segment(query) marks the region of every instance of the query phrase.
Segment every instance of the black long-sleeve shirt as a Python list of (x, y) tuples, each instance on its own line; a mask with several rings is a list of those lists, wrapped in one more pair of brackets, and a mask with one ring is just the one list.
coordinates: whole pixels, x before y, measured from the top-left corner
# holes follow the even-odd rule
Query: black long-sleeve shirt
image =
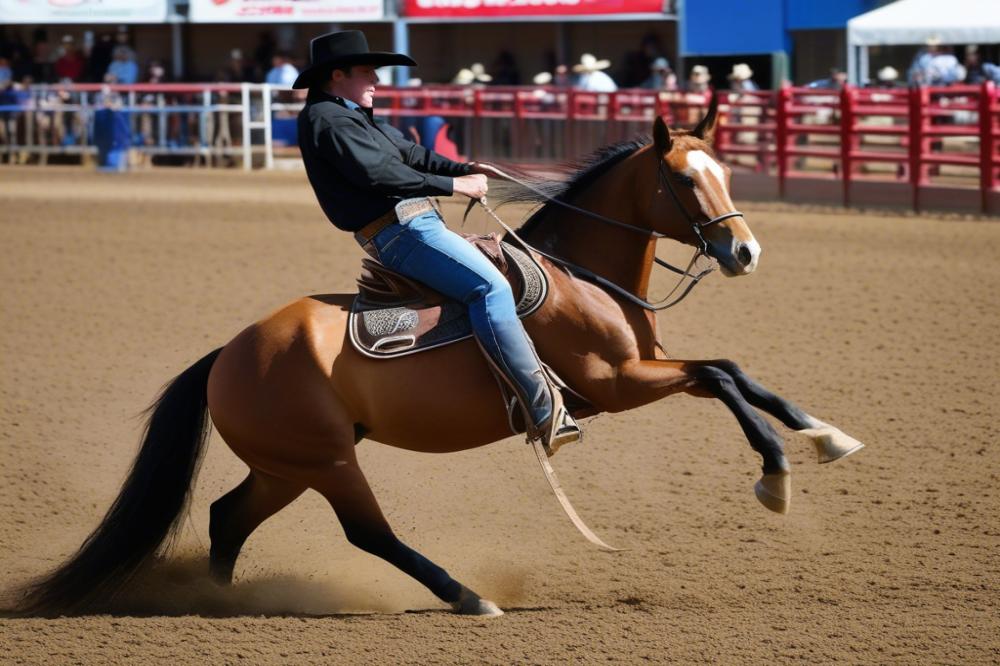
[(433, 195), (452, 195), (453, 177), (471, 174), (471, 165), (454, 161), (405, 139), (402, 133), (386, 123), (374, 120), (370, 109), (350, 109), (342, 99), (314, 89), (310, 91), (306, 104), (298, 116), (298, 140), (308, 177), (323, 211), (334, 225), (343, 230), (356, 231), (392, 209), (400, 199)]

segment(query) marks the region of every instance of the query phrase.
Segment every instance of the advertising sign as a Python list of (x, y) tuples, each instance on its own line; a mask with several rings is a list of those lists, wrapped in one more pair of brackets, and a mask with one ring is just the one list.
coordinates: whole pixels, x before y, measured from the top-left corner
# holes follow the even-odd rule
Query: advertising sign
[(470, 18), (499, 16), (510, 17), (537, 16), (558, 16), (647, 13), (663, 13), (665, 0), (405, 0), (405, 13), (407, 17), (466, 17)]
[(167, 0), (0, 0), (0, 24), (14, 24), (19, 23), (42, 24), (69, 23), (81, 24), (94, 23), (159, 23), (165, 21), (167, 14)]
[(384, 0), (190, 0), (189, 18), (193, 22), (237, 23), (252, 22), (340, 22), (374, 20), (382, 19)]

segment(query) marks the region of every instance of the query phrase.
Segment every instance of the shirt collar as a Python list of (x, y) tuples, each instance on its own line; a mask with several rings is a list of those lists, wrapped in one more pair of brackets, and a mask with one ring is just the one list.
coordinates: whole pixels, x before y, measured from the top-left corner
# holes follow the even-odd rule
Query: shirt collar
[(311, 102), (326, 101), (331, 101), (340, 105), (350, 110), (358, 111), (367, 117), (370, 121), (374, 122), (373, 113), (373, 109), (362, 107), (357, 103), (352, 100), (346, 99), (339, 96), (335, 96), (317, 88), (313, 88), (309, 92), (307, 101)]

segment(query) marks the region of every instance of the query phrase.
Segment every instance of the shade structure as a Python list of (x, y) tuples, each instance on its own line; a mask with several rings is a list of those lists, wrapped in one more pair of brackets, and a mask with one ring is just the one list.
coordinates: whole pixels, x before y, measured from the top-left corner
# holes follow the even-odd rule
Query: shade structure
[(898, 0), (893, 3), (848, 20), (847, 36), (848, 46), (860, 46), (922, 44), (931, 39), (938, 39), (943, 44), (979, 44), (1000, 42), (1000, 0)]

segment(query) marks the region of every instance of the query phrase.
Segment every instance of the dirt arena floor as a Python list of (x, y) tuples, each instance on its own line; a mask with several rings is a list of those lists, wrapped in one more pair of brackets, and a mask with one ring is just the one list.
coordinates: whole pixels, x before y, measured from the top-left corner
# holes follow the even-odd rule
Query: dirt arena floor
[[(749, 204), (743, 208), (764, 249), (758, 272), (741, 280), (712, 275), (683, 305), (660, 316), (665, 345), (678, 358), (732, 357), (765, 384), (868, 444), (864, 452), (820, 467), (808, 441), (785, 431), (793, 468), (794, 500), (789, 516), (770, 514), (752, 496), (760, 462), (721, 403), (681, 396), (629, 413), (599, 416), (586, 423), (587, 441), (563, 451), (553, 461), (577, 509), (604, 538), (628, 550), (611, 555), (591, 549), (560, 512), (528, 447), (514, 438), (483, 449), (435, 458), (362, 442), (362, 464), (397, 534), (506, 610), (504, 618), (454, 617), (424, 589), (389, 566), (349, 546), (329, 506), (310, 492), (254, 533), (238, 562), (236, 587), (220, 590), (206, 579), (208, 504), (241, 480), (246, 470), (216, 435), (212, 437), (178, 548), (167, 562), (142, 577), (107, 614), (49, 620), (0, 618), (0, 663), (210, 663), (777, 663), (964, 664), (1000, 662), (1000, 452), (997, 431), (1000, 378), (1000, 223)], [(100, 520), (133, 458), (145, 408), (163, 382), (267, 312), (302, 294), (351, 290), (361, 254), (348, 235), (335, 233), (322, 216), (301, 173), (250, 174), (191, 171), (98, 175), (75, 169), (0, 169), (0, 365), (0, 575), (6, 592), (66, 558)], [(653, 293), (662, 293), (672, 281), (658, 274)]]

